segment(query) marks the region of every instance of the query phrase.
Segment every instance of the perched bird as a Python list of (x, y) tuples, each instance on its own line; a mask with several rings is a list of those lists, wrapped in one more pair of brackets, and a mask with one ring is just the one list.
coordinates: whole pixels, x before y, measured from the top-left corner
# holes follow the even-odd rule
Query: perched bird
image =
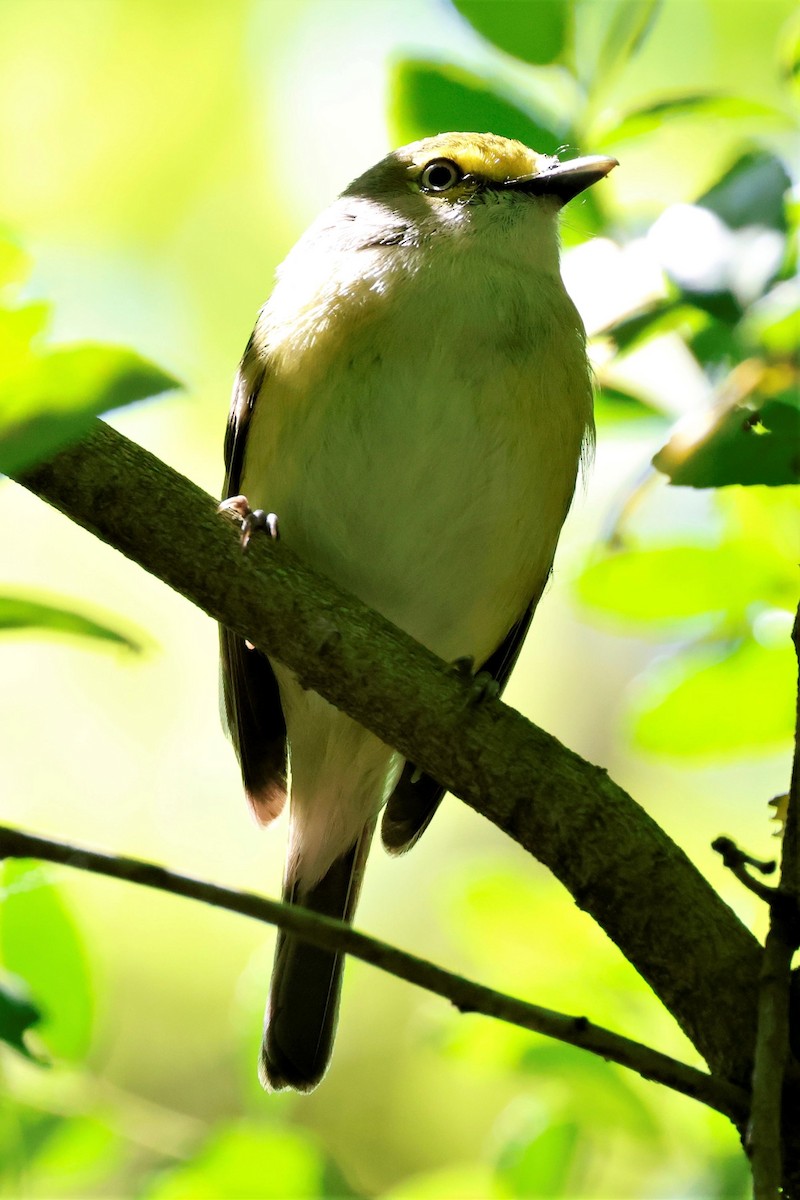
[[(561, 528), (573, 496), (581, 453), (593, 437), (592, 391), (582, 322), (560, 279), (557, 220), (560, 207), (617, 166), (613, 157), (587, 157), (564, 162), (492, 134), (448, 133), (399, 148), (354, 181), (308, 230), (278, 270), (276, 286), (259, 317), (236, 376), (227, 433), (225, 495), (234, 511), (271, 510), (279, 515), (281, 536), (295, 552), (448, 661), (468, 657), (504, 685), (548, 577)], [(395, 854), (415, 843), (441, 801), (443, 789), (370, 732), (299, 683), (291, 671), (222, 630), (223, 702), (248, 797), (260, 822), (273, 821), (290, 793), (290, 825), (284, 899), (345, 921), (353, 917), (370, 842), (381, 808), (383, 844)], [(264, 1086), (309, 1091), (321, 1080), (331, 1055), (341, 982), (342, 958), (279, 933), (260, 1066)]]

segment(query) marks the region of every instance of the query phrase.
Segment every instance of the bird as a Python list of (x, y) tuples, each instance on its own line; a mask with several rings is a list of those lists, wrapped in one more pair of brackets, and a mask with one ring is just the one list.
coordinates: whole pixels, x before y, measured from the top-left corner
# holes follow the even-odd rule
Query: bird
[[(243, 517), (257, 516), (297, 554), (448, 662), (468, 662), (503, 688), (548, 579), (582, 461), (594, 442), (593, 393), (583, 323), (560, 278), (558, 221), (560, 208), (619, 165), (611, 156), (589, 156), (563, 161), (496, 134), (452, 132), (425, 138), (395, 150), (354, 180), (308, 229), (277, 270), (274, 289), (261, 310), (235, 377), (226, 433), (224, 507)], [(293, 671), (222, 627), (221, 666), (224, 717), (240, 764), (244, 789), (259, 822), (269, 824), (290, 798), (283, 899), (317, 913), (352, 922), (372, 836), (382, 809), (382, 842), (391, 855), (409, 850), (430, 823), (445, 790), (391, 747), (299, 682)], [(278, 932), (258, 1074), (265, 1089), (309, 1092), (321, 1081), (331, 1057), (342, 981), (342, 957)]]

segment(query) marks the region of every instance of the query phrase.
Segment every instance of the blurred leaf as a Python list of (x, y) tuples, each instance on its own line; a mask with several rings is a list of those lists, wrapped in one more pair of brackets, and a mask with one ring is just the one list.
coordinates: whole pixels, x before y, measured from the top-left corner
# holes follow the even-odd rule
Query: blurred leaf
[(742, 336), (750, 342), (756, 350), (764, 350), (776, 356), (791, 357), (796, 356), (800, 339), (800, 283), (795, 278), (778, 284), (748, 308), (742, 323)]
[(516, 139), (540, 152), (554, 155), (564, 140), (569, 140), (567, 123), (556, 123), (550, 116), (529, 112), (493, 91), (481, 79), (457, 67), (423, 60), (405, 60), (394, 65), (391, 80), (390, 120), (395, 140), (402, 143), (453, 130), (490, 131), (502, 136)]
[(30, 268), (30, 259), (24, 250), (0, 228), (0, 288), (20, 282), (28, 275)]
[(453, 0), (455, 7), (483, 37), (507, 53), (532, 64), (541, 65), (554, 62), (562, 53), (568, 34), (571, 15), (569, 0)]
[(380, 1200), (476, 1200), (487, 1200), (496, 1196), (493, 1173), (483, 1164), (476, 1161), (412, 1176), (386, 1191), (380, 1193)]
[(32, 341), (43, 333), (48, 323), (51, 312), (51, 306), (44, 302), (34, 302), (15, 308), (0, 308), (0, 373), (4, 374), (9, 372), (12, 366), (20, 363), (30, 353)]
[(12, 981), (0, 982), (0, 1041), (4, 1042), (32, 1061), (40, 1061), (31, 1051), (26, 1044), (24, 1038), (25, 1033), (41, 1021), (41, 1012), (28, 996), (26, 987), (19, 978)]
[[(548, 1077), (561, 1081), (569, 1091), (571, 1100), (564, 1110), (565, 1115), (574, 1113), (577, 1118), (582, 1107), (586, 1106), (593, 1112), (593, 1129), (628, 1133), (641, 1144), (647, 1142), (657, 1147), (663, 1145), (664, 1131), (657, 1119), (658, 1087), (639, 1081), (634, 1074), (581, 1049), (548, 1039), (529, 1039), (520, 1060), (520, 1066), (531, 1078), (534, 1084)], [(652, 1097), (653, 1105), (646, 1103), (648, 1095)]]
[(593, 144), (597, 146), (610, 142), (617, 144), (624, 140), (645, 135), (668, 124), (676, 118), (687, 117), (738, 120), (749, 118), (768, 118), (785, 125), (789, 123), (788, 115), (777, 108), (740, 97), (702, 93), (679, 96), (642, 107), (621, 115), (615, 113), (604, 120), (599, 120), (593, 134)]
[(786, 23), (779, 41), (779, 59), (783, 75), (789, 85), (797, 92), (800, 79), (800, 10), (796, 10), (790, 17)]
[(192, 1161), (158, 1177), (151, 1186), (141, 1193), (143, 1200), (248, 1200), (304, 1200), (315, 1200), (322, 1195), (323, 1162), (319, 1152), (308, 1137), (299, 1130), (240, 1123), (225, 1126), (218, 1130)]
[(52, 350), (6, 369), (0, 362), (0, 471), (11, 475), (48, 457), (65, 444), (79, 439), (94, 415), (179, 387), (174, 378), (132, 351), (122, 347), (86, 345)]
[(726, 655), (705, 648), (682, 655), (653, 667), (641, 684), (635, 710), (633, 733), (637, 744), (646, 751), (672, 756), (732, 757), (772, 749), (789, 742), (793, 733), (796, 690), (794, 659), (791, 646), (767, 648), (747, 639)]
[(739, 229), (752, 225), (759, 225), (785, 233), (787, 226), (784, 198), (791, 185), (791, 181), (783, 164), (778, 157), (760, 149), (742, 154), (716, 184), (697, 200), (697, 204), (714, 212), (732, 229)]
[(608, 384), (601, 384), (598, 388), (595, 399), (595, 416), (598, 423), (616, 423), (646, 419), (663, 418), (663, 414), (647, 401), (622, 388)]
[(740, 620), (754, 601), (778, 607), (785, 602), (795, 583), (794, 574), (784, 573), (774, 553), (757, 542), (737, 542), (731, 540), (719, 546), (709, 547), (682, 545), (616, 552), (588, 566), (577, 581), (577, 593), (582, 603), (624, 624), (633, 622), (659, 627), (653, 631), (662, 635), (665, 627), (678, 626), (693, 619), (731, 614)]
[(737, 324), (743, 314), (743, 307), (728, 289), (706, 291), (699, 287), (695, 288), (689, 287), (684, 284), (682, 291), (682, 297), (687, 304), (705, 313), (715, 321), (724, 326), (732, 327)]
[(598, 331), (597, 337), (610, 337), (620, 354), (628, 352), (654, 337), (678, 330), (688, 333), (704, 327), (707, 318), (697, 308), (684, 302), (679, 298), (664, 298), (651, 302), (642, 308)]
[(742, 359), (744, 353), (742, 339), (737, 328), (712, 318), (708, 323), (691, 334), (687, 343), (692, 353), (707, 373), (718, 374), (720, 370), (729, 370)]
[(694, 438), (679, 429), (653, 459), (654, 466), (669, 477), (672, 484), (702, 488), (728, 486), (734, 484), (780, 486), (800, 483), (800, 396), (795, 386), (758, 404), (758, 396), (751, 396), (744, 402), (719, 407)]
[(105, 1123), (93, 1117), (75, 1116), (58, 1121), (50, 1130), (49, 1135), (35, 1154), (29, 1154), (25, 1174), (25, 1197), (58, 1197), (62, 1200), (72, 1197), (82, 1200), (89, 1195), (110, 1195), (106, 1182), (122, 1159), (122, 1144), (116, 1133)]
[(532, 1197), (550, 1198), (576, 1194), (567, 1190), (574, 1172), (574, 1162), (580, 1138), (580, 1126), (574, 1121), (562, 1121), (549, 1125), (532, 1137), (523, 1130), (506, 1143), (497, 1159), (496, 1168), (502, 1194), (513, 1199)]
[(41, 1008), (42, 1019), (38, 1032), (48, 1048), (55, 1056), (74, 1060), (84, 1057), (90, 1043), (92, 1018), (92, 997), (88, 967), (80, 935), (55, 886), (44, 881), (38, 864), (19, 860), (9, 860), (2, 867), (2, 886), (4, 898), (0, 907), (0, 952), (4, 966), (27, 981)]
[(17, 596), (0, 593), (0, 630), (34, 629), (83, 637), (109, 642), (137, 652), (142, 649), (141, 643), (128, 635), (78, 612)]
[(597, 75), (602, 84), (611, 73), (636, 54), (648, 36), (661, 7), (661, 0), (617, 0), (613, 4), (606, 1), (606, 9), (612, 14), (600, 50), (597, 67)]

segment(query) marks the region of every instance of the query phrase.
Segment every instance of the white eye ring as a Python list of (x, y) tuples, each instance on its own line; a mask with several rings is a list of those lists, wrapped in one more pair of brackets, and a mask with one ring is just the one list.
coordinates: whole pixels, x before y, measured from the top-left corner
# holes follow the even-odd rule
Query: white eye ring
[(437, 158), (427, 164), (421, 174), (419, 182), (422, 190), (437, 193), (446, 192), (461, 180), (462, 172), (456, 163), (446, 158)]

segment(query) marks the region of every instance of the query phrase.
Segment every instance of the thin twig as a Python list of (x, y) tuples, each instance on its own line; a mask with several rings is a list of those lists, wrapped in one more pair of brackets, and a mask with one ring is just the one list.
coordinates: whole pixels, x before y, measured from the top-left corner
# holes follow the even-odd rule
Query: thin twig
[(798, 661), (798, 693), (794, 759), (782, 849), (780, 885), (771, 890), (770, 919), (759, 983), (758, 1018), (754, 1063), (752, 1108), (746, 1142), (753, 1172), (755, 1200), (774, 1200), (782, 1194), (789, 1195), (790, 1189), (784, 1176), (784, 1143), (789, 1127), (788, 1111), (783, 1118), (784, 1084), (790, 1053), (790, 1021), (791, 965), (794, 952), (798, 946), (798, 913), (800, 904), (798, 858), (798, 841), (800, 769), (800, 610), (799, 606), (793, 629), (793, 639)]
[(466, 979), (355, 930), (348, 924), (247, 892), (236, 891), (172, 872), (154, 864), (122, 856), (111, 856), (0, 826), (0, 857), (30, 858), (57, 863), (187, 897), (277, 926), (320, 948), (342, 951), (450, 1001), (461, 1013), (479, 1013), (584, 1049), (633, 1070), (645, 1078), (703, 1102), (741, 1124), (748, 1111), (748, 1095), (743, 1089), (590, 1022), (585, 1016), (574, 1017), (525, 1002)]

